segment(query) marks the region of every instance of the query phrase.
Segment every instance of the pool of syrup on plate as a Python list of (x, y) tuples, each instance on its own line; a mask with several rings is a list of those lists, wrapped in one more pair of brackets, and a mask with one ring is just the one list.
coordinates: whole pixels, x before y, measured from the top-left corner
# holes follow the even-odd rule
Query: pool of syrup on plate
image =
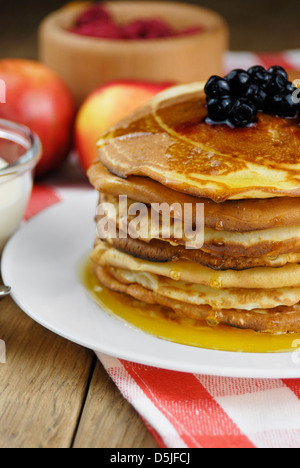
[(81, 280), (87, 291), (96, 304), (108, 314), (158, 338), (185, 345), (202, 348), (224, 351), (237, 352), (260, 353), (288, 352), (297, 349), (300, 338), (300, 334), (271, 335), (264, 333), (259, 333), (252, 330), (244, 330), (222, 325), (213, 326), (208, 324), (200, 324), (190, 319), (177, 317), (173, 312), (165, 308), (142, 303), (126, 295), (113, 292), (99, 285), (97, 280), (92, 273), (91, 262), (85, 260), (81, 267), (80, 274)]

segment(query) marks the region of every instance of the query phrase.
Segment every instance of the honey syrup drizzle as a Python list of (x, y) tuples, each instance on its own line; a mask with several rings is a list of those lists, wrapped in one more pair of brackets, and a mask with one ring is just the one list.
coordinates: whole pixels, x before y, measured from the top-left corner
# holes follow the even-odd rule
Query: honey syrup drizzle
[(296, 349), (293, 345), (295, 341), (300, 339), (300, 334), (271, 335), (250, 330), (244, 330), (218, 324), (217, 315), (209, 319), (207, 324), (200, 324), (195, 321), (185, 318), (180, 318), (171, 311), (159, 306), (153, 306), (139, 302), (128, 296), (110, 291), (100, 285), (92, 273), (90, 260), (84, 260), (80, 270), (80, 279), (93, 301), (108, 314), (144, 332), (161, 339), (189, 346), (222, 351), (257, 353), (278, 353), (294, 351)]
[[(244, 128), (232, 128), (223, 124), (210, 126), (206, 122), (207, 112), (205, 96), (199, 92), (188, 93), (147, 106), (103, 135), (99, 143), (102, 162), (114, 173), (123, 177), (130, 175), (144, 175), (156, 180), (176, 190), (192, 195), (208, 197), (219, 203), (230, 199), (253, 198), (253, 192), (261, 191), (271, 197), (288, 193), (299, 197), (300, 131), (298, 118), (286, 119), (259, 112), (257, 124)], [(282, 179), (278, 186), (272, 177)], [(243, 170), (248, 175), (242, 184)], [(250, 197), (245, 196), (249, 191)], [(145, 162), (150, 161), (148, 166)]]

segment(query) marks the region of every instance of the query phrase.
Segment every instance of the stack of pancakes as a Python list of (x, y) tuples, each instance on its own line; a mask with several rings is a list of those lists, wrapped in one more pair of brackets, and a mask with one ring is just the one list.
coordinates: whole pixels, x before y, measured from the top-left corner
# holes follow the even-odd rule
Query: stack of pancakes
[[(256, 124), (246, 128), (231, 128), (226, 125), (208, 125), (205, 120), (207, 114), (202, 82), (172, 88), (158, 95), (145, 106), (107, 132), (98, 143), (99, 159), (88, 171), (91, 184), (100, 192), (100, 204), (108, 202), (119, 209), (119, 196), (126, 194), (129, 206), (136, 201), (149, 205), (154, 203), (189, 204), (194, 217), (196, 203), (204, 203), (204, 245), (200, 248), (186, 249), (187, 239), (173, 236), (164, 239), (160, 230), (135, 238), (124, 236), (124, 227), (121, 218), (117, 227), (117, 236), (108, 234), (97, 240), (92, 257), (94, 272), (100, 284), (114, 291), (131, 296), (145, 303), (156, 304), (183, 316), (215, 325), (219, 323), (236, 327), (271, 333), (300, 332), (300, 227), (300, 128), (298, 119), (286, 119), (260, 113)], [(177, 212), (172, 212), (174, 224)]]

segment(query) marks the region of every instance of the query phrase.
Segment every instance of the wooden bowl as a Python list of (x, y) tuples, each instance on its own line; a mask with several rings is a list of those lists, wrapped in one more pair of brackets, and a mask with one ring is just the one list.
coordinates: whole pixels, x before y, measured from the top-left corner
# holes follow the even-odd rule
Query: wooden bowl
[(223, 18), (213, 11), (193, 5), (169, 2), (130, 2), (114, 1), (105, 4), (119, 23), (126, 23), (134, 19), (159, 17), (165, 19), (176, 31), (197, 25), (205, 26), (204, 32), (183, 36), (151, 40), (114, 40), (85, 37), (70, 33), (67, 29), (73, 26), (79, 14), (91, 4), (87, 3), (67, 6), (51, 14), (42, 22), (39, 32), (39, 43), (40, 59), (58, 73), (70, 87), (78, 104), (99, 85), (114, 80), (131, 80), (165, 82), (188, 82), (207, 79), (213, 74), (221, 74), (223, 70), (223, 56), (228, 47), (228, 27)]

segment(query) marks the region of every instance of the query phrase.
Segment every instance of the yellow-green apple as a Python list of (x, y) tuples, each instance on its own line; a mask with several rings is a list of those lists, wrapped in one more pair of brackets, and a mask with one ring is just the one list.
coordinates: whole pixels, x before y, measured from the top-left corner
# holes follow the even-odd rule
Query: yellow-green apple
[(106, 131), (113, 125), (130, 113), (142, 105), (159, 92), (171, 86), (173, 83), (155, 83), (128, 81), (118, 81), (101, 86), (94, 91), (84, 102), (78, 112), (75, 124), (75, 142), (82, 168), (86, 171), (97, 158), (97, 153), (96, 144), (102, 133)]
[(70, 149), (72, 141), (75, 112), (74, 100), (69, 90), (61, 79), (51, 69), (36, 61), (21, 59), (2, 59), (0, 63), (0, 79), (4, 81), (6, 89), (6, 103), (0, 104), (0, 117), (26, 125), (39, 136), (43, 147), (42, 157), (36, 169), (36, 175), (41, 176), (56, 169), (60, 166)]

